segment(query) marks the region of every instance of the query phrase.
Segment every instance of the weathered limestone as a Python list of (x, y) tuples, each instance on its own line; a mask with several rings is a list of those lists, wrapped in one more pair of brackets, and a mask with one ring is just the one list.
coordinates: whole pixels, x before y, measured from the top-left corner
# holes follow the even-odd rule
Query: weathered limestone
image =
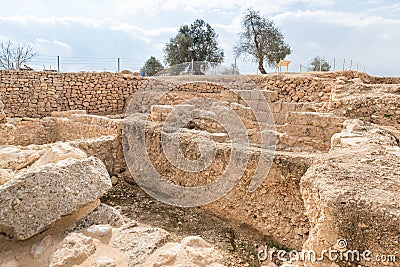
[(2, 145), (11, 144), (14, 140), (14, 131), (15, 127), (7, 123), (6, 115), (4, 112), (4, 105), (2, 101), (2, 95), (0, 91), (0, 145)]
[[(335, 134), (332, 138), (332, 148), (325, 158), (310, 168), (303, 177), (301, 183), (301, 190), (306, 210), (306, 214), (310, 221), (310, 235), (304, 245), (304, 249), (311, 249), (319, 253), (323, 250), (338, 249), (337, 240), (346, 239), (347, 245), (344, 250), (356, 250), (361, 254), (366, 250), (372, 251), (371, 261), (367, 261), (360, 256), (360, 263), (364, 266), (382, 266), (383, 262), (376, 262), (374, 257), (378, 255), (393, 255), (399, 259), (400, 244), (399, 240), (400, 224), (400, 197), (399, 188), (400, 166), (399, 162), (400, 154), (400, 148), (395, 137), (375, 125), (369, 125), (357, 120), (346, 121), (346, 127), (341, 133)], [(306, 266), (323, 266), (330, 261), (327, 260), (313, 263), (308, 262)], [(385, 264), (396, 264), (390, 262)]]
[(119, 228), (117, 233), (112, 242), (112, 246), (123, 252), (126, 256), (128, 260), (128, 266), (130, 267), (139, 266), (144, 263), (147, 257), (151, 254), (158, 248), (165, 244), (168, 240), (170, 236), (169, 233), (162, 229), (158, 228), (150, 228), (136, 225), (136, 222), (133, 221), (124, 225)]
[(14, 171), (18, 171), (31, 165), (41, 157), (47, 150), (43, 147), (31, 146), (27, 147), (5, 146), (0, 148), (0, 168), (5, 169), (10, 169)]
[(83, 160), (87, 158), (87, 157), (86, 153), (79, 149), (72, 147), (69, 145), (65, 143), (58, 143), (50, 148), (46, 153), (31, 165), (28, 169), (30, 171), (37, 170), (48, 164), (55, 163), (67, 159), (72, 159)]
[(101, 237), (109, 235), (111, 235), (112, 231), (112, 227), (111, 226), (107, 224), (108, 225), (99, 225), (95, 224), (97, 225), (93, 225), (87, 228), (86, 230), (89, 234), (94, 236), (97, 237)]
[(2, 94), (0, 92), (0, 123), (2, 123), (6, 122), (6, 116), (4, 112), (4, 105), (1, 98), (2, 98)]
[(98, 258), (96, 262), (96, 267), (116, 267), (116, 263), (114, 259), (110, 257), (106, 256), (102, 256)]
[(76, 264), (80, 264), (96, 251), (96, 248), (93, 239), (84, 235), (80, 233), (71, 233), (64, 239), (60, 247), (52, 256), (49, 267), (73, 266)]
[(0, 186), (4, 184), (13, 178), (14, 174), (14, 172), (10, 169), (0, 169)]
[(184, 238), (181, 243), (168, 243), (158, 249), (150, 256), (147, 259), (143, 265), (143, 267), (150, 267), (157, 266), (161, 267), (174, 266), (182, 266), (205, 267), (225, 267), (221, 263), (222, 259), (222, 255), (209, 244), (200, 237), (196, 236), (189, 236)]
[(30, 171), (28, 170), (23, 172), (13, 179), (0, 187), (0, 232), (21, 240), (26, 239), (48, 228), (58, 219), (62, 216), (70, 213), (82, 206), (99, 198), (111, 188), (111, 181), (103, 163), (99, 160), (93, 157), (82, 160), (70, 159), (61, 161), (55, 164), (48, 164), (39, 169)]
[(98, 207), (88, 214), (88, 215), (76, 222), (75, 228), (71, 231), (75, 230), (79, 230), (83, 228), (88, 227), (95, 224), (108, 224), (112, 226), (113, 227), (119, 227), (123, 225), (124, 221), (124, 220), (122, 216), (119, 212), (119, 211), (114, 208), (103, 203), (101, 203)]

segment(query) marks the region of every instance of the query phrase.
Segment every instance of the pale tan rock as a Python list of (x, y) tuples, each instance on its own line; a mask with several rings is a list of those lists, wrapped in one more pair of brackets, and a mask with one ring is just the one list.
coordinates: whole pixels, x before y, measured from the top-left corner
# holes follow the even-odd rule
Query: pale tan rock
[(156, 266), (160, 267), (173, 266), (187, 266), (200, 267), (223, 266), (221, 263), (223, 258), (222, 255), (209, 244), (200, 237), (196, 236), (190, 236), (185, 238), (184, 238), (180, 244), (176, 243), (169, 243), (158, 249), (147, 259), (143, 265), (145, 267)]
[(4, 105), (1, 99), (2, 98), (2, 94), (0, 92), (0, 123), (2, 123), (6, 122), (6, 116), (4, 112)]
[(75, 227), (72, 228), (71, 231), (77, 231), (95, 224), (108, 224), (114, 227), (119, 227), (124, 224), (124, 220), (122, 216), (119, 211), (114, 208), (103, 203), (100, 204), (100, 205), (83, 218), (76, 222)]
[(120, 250), (126, 255), (129, 267), (139, 266), (144, 263), (147, 257), (151, 254), (158, 248), (165, 244), (169, 238), (170, 234), (164, 230), (159, 228), (151, 228), (140, 226), (138, 226), (136, 222), (133, 221), (118, 228), (118, 231), (112, 241), (112, 246)]
[(50, 148), (50, 149), (34, 163), (30, 166), (28, 170), (31, 171), (36, 170), (50, 163), (56, 163), (63, 160), (68, 159), (75, 159), (82, 160), (87, 158), (87, 154), (78, 148), (73, 147), (65, 143), (58, 143)]
[(53, 254), (50, 261), (50, 267), (73, 266), (74, 264), (78, 264), (82, 262), (86, 259), (91, 255), (95, 253), (96, 249), (93, 239), (84, 235), (80, 233), (71, 233), (64, 239), (59, 249), (56, 250)]
[(96, 262), (96, 267), (116, 267), (116, 263), (114, 258), (106, 256), (102, 256), (98, 258)]
[(8, 169), (0, 169), (0, 186), (11, 180), (14, 176), (14, 172), (12, 170)]
[(46, 235), (39, 243), (35, 243), (31, 248), (31, 254), (35, 257), (37, 257), (41, 255), (47, 249), (53, 246), (54, 244), (53, 237), (50, 235)]
[(14, 171), (18, 171), (19, 170), (27, 167), (31, 165), (43, 155), (45, 151), (42, 149), (26, 148), (22, 148), (14, 146), (5, 146), (0, 148), (0, 168), (6, 169), (10, 169)]
[(13, 144), (13, 143), (15, 139), (15, 126), (11, 124), (7, 123), (0, 123), (0, 145), (8, 145)]
[[(302, 178), (300, 186), (307, 216), (310, 220), (310, 227), (309, 236), (304, 245), (303, 249), (313, 249), (318, 255), (327, 248), (348, 248), (354, 250), (367, 249), (381, 255), (394, 255), (399, 258), (400, 245), (398, 240), (400, 213), (400, 194), (398, 188), (398, 182), (400, 170), (399, 156), (391, 152), (399, 147), (396, 138), (388, 132), (375, 125), (355, 120), (349, 120), (344, 123), (345, 127), (343, 131), (332, 138), (332, 148), (322, 162), (317, 163), (310, 167)], [(308, 263), (304, 266), (330, 266), (330, 262), (326, 260), (312, 264)], [(383, 266), (378, 262), (367, 262), (364, 266)]]
[(0, 187), (0, 231), (8, 235), (21, 240), (26, 239), (48, 228), (53, 223), (62, 216), (68, 214), (90, 202), (94, 201), (100, 197), (111, 188), (111, 181), (103, 163), (96, 158), (92, 157), (84, 160), (71, 159), (62, 161), (62, 164), (48, 164), (38, 170), (24, 172), (7, 183)]
[(89, 234), (98, 237), (102, 237), (108, 235), (110, 235), (112, 232), (112, 227), (109, 225), (93, 225), (86, 229), (86, 230)]

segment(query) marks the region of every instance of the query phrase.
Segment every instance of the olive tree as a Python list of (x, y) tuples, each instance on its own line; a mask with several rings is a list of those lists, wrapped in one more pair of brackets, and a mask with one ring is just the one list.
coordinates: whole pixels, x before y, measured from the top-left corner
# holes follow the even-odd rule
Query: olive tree
[(242, 32), (239, 33), (239, 40), (237, 44), (234, 48), (234, 52), (237, 57), (243, 54), (246, 55), (250, 55), (251, 58), (258, 63), (258, 68), (261, 73), (265, 75), (264, 62), (265, 62), (271, 67), (275, 67), (277, 63), (291, 53), (289, 45), (285, 43), (283, 35), (275, 25), (273, 21), (261, 16), (259, 12), (251, 9), (248, 9), (244, 15), (242, 22)]
[(198, 18), (190, 25), (184, 25), (180, 27), (176, 36), (172, 37), (166, 45), (164, 50), (165, 60), (170, 66), (192, 61), (205, 61), (217, 63), (223, 62), (224, 56), (223, 50), (218, 46), (217, 35), (211, 25)]
[(330, 64), (328, 63), (326, 59), (319, 56), (315, 56), (310, 62), (310, 67), (308, 68), (312, 71), (329, 71), (331, 68)]
[(143, 67), (142, 67), (140, 71), (145, 73), (146, 76), (153, 76), (160, 71), (164, 69), (164, 67), (160, 61), (153, 56), (151, 56), (145, 63)]

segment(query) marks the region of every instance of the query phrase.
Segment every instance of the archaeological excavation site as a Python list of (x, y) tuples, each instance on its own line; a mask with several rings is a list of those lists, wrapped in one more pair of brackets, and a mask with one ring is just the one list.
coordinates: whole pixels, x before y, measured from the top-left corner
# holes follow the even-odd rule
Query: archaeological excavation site
[(260, 75), (194, 75), (141, 77), (130, 73), (90, 72), (66, 73), (23, 71), (0, 71), (0, 267), (54, 266), (150, 266), (210, 267), (235, 266), (294, 266), (317, 267), (400, 266), (400, 78), (378, 77), (355, 71), (280, 73)]

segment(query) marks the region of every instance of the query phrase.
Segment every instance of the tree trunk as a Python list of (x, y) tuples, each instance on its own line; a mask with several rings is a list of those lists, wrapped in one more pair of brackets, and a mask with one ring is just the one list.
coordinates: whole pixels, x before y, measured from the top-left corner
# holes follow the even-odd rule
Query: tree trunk
[(258, 68), (261, 74), (267, 74), (267, 73), (263, 66), (263, 61), (261, 60), (259, 60)]

